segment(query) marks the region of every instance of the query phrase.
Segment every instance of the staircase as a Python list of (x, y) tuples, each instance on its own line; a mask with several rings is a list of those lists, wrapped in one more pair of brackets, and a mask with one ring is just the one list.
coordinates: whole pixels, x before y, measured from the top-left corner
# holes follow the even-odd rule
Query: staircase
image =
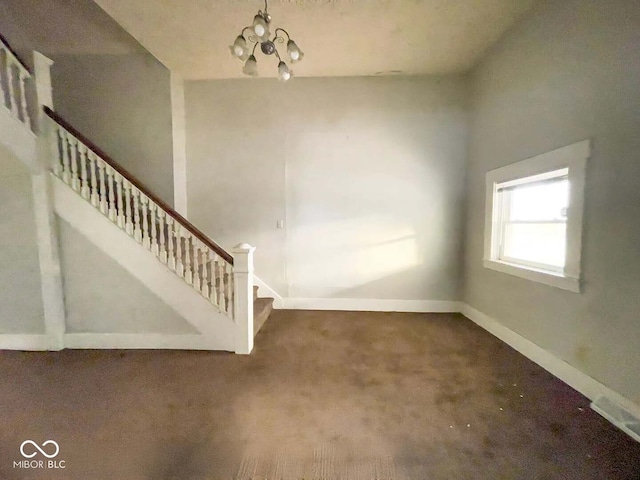
[[(246, 244), (239, 245), (230, 253), (222, 248), (147, 188), (128, 171), (112, 159), (50, 108), (51, 100), (44, 102), (39, 98), (42, 111), (38, 116), (38, 149), (40, 162), (50, 169), (50, 188), (53, 192), (52, 210), (89, 239), (176, 311), (198, 331), (197, 335), (161, 339), (150, 344), (144, 340), (139, 344), (127, 337), (126, 341), (102, 344), (103, 348), (186, 348), (234, 351), (238, 353), (251, 353), (254, 337), (267, 319), (273, 307), (273, 298), (258, 298), (258, 287), (253, 285), (253, 247)], [(2, 123), (3, 132), (11, 131), (11, 135), (2, 135), (3, 144), (9, 143), (16, 129), (26, 130), (32, 135), (26, 93), (31, 75), (5, 41), (0, 38), (0, 51), (5, 59), (0, 78), (3, 97), (3, 115), (9, 115), (14, 120), (10, 127)], [(64, 347), (91, 348), (92, 342), (86, 342), (87, 336), (62, 332)]]
[(253, 286), (253, 298), (254, 306), (253, 325), (254, 335), (257, 335), (258, 331), (260, 330), (268, 318), (273, 308), (274, 298), (270, 297), (264, 297), (262, 298), (258, 297), (259, 286)]

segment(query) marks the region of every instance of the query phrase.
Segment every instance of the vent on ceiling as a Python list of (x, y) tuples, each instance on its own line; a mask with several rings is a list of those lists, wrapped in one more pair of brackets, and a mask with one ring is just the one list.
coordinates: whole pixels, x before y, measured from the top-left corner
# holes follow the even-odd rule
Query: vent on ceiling
[(379, 71), (374, 73), (374, 75), (378, 76), (387, 75), (399, 75), (403, 74), (403, 71), (399, 70), (390, 70), (386, 71)]

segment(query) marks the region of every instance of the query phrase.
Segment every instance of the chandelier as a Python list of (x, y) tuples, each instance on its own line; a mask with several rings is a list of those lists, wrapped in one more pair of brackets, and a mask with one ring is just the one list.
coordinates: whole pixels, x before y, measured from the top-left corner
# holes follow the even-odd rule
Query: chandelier
[(275, 55), (278, 59), (278, 76), (281, 81), (288, 81), (294, 74), (282, 59), (276, 47), (276, 43), (284, 44), (286, 35), (288, 57), (292, 64), (302, 60), (304, 54), (290, 37), (287, 31), (281, 28), (276, 28), (272, 39), (270, 31), (271, 15), (267, 12), (268, 6), (266, 0), (264, 10), (260, 10), (253, 20), (252, 25), (244, 28), (230, 47), (231, 54), (244, 62), (243, 73), (250, 76), (257, 76), (258, 74), (255, 52), (258, 45), (264, 55)]

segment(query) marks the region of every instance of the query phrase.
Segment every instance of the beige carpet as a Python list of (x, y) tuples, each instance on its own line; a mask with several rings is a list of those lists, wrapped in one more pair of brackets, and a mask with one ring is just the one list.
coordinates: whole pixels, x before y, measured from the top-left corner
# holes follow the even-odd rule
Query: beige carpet
[[(640, 446), (589, 409), (589, 401), (460, 315), (274, 311), (256, 338), (256, 351), (250, 356), (205, 352), (155, 351), (68, 351), (49, 353), (0, 352), (0, 479), (120, 480), (295, 479), (528, 480), (640, 480)], [(53, 438), (58, 444), (67, 468), (57, 471), (18, 470), (11, 463), (20, 458), (19, 445), (28, 438), (40, 443)]]

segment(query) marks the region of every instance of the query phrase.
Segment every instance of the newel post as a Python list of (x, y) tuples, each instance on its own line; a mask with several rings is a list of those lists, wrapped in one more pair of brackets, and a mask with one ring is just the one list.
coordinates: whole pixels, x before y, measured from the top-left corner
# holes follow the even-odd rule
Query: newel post
[(51, 75), (50, 70), (54, 62), (47, 57), (36, 51), (33, 53), (35, 80), (35, 84), (39, 110), (41, 110), (41, 106), (47, 106), (53, 110), (53, 97)]
[(64, 335), (66, 328), (62, 276), (60, 261), (56, 222), (49, 170), (52, 162), (50, 135), (50, 129), (42, 109), (44, 105), (53, 109), (53, 100), (50, 69), (53, 64), (51, 60), (38, 52), (34, 52), (33, 56), (34, 64), (35, 84), (37, 100), (38, 160), (36, 170), (32, 174), (32, 186), (40, 267), (44, 313), (45, 332), (49, 340), (48, 349), (53, 350), (61, 350), (64, 346)]
[(234, 285), (234, 301), (233, 306), (234, 310), (235, 332), (235, 353), (240, 354), (250, 354), (253, 348), (254, 333), (253, 328), (253, 254), (255, 248), (248, 244), (239, 244), (232, 251), (234, 259), (233, 277)]
[(51, 74), (51, 68), (54, 63), (53, 61), (39, 52), (33, 51), (34, 77), (34, 82), (36, 97), (37, 112), (35, 118), (36, 122), (36, 132), (38, 136), (38, 158), (40, 167), (47, 173), (50, 171), (54, 159), (52, 159), (51, 135), (56, 135), (47, 116), (43, 111), (43, 107), (47, 107), (54, 111), (53, 98), (53, 92)]

